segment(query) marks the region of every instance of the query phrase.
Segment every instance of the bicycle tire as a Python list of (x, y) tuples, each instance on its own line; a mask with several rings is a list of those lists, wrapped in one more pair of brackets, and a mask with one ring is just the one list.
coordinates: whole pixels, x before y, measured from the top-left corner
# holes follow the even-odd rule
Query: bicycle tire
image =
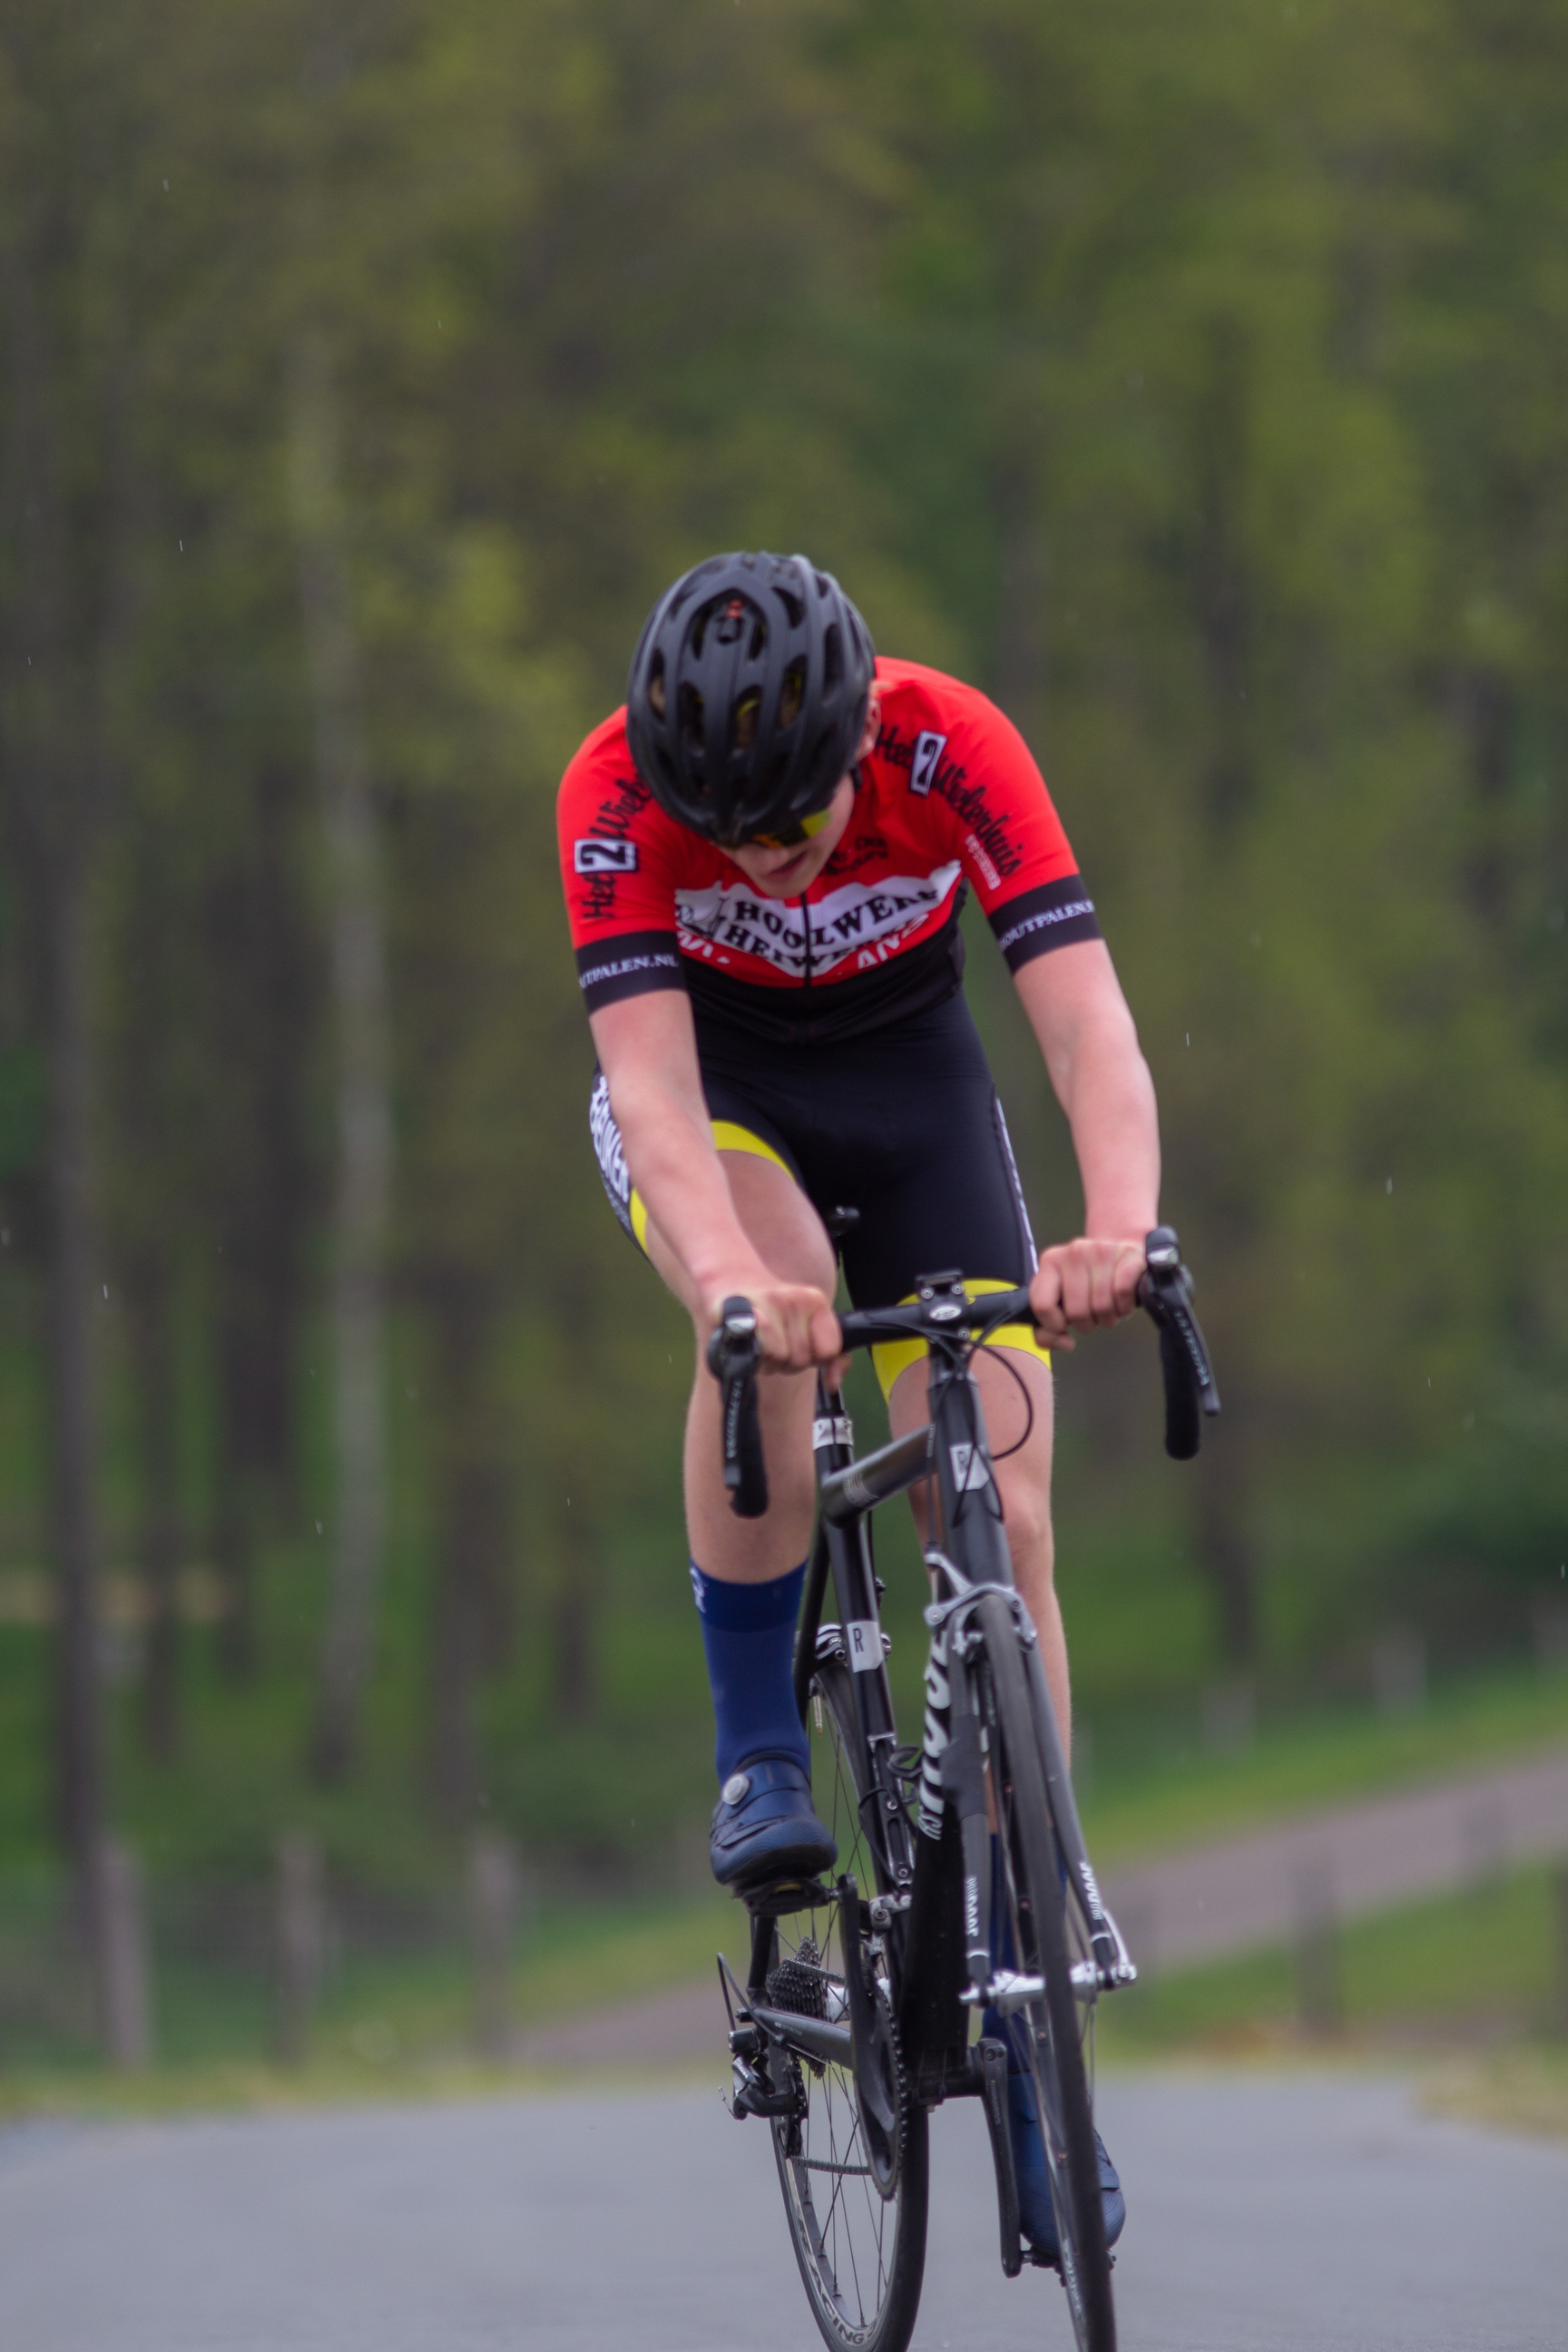
[(1019, 1639), (1011, 1610), (1002, 1599), (986, 1596), (974, 1612), (982, 1638), (993, 1713), (991, 1769), (1004, 1873), (1020, 1970), (1044, 1978), (1045, 1995), (1020, 2012), (1030, 2021), (1027, 2038), (1060, 2247), (1060, 2272), (1079, 2352), (1115, 2352), (1116, 2328), (1091, 2105), (1067, 1937), (1066, 1900)]
[[(819, 2070), (789, 2059), (805, 2098), (805, 2115), (773, 2121), (774, 2152), (794, 2251), (819, 2333), (835, 2352), (905, 2352), (915, 2326), (923, 2276), (928, 2209), (928, 2116), (910, 2100), (899, 2063), (893, 2010), (886, 1987), (879, 1983), (873, 1997), (891, 2056), (900, 2139), (891, 2190), (885, 2198), (876, 2187), (850, 2072), (829, 2064)], [(853, 1874), (860, 1889), (887, 1891), (862, 1825), (864, 1764), (849, 1674), (831, 1661), (818, 1667), (812, 1685), (814, 1792), (819, 1813), (838, 1843), (839, 1867)], [(808, 1938), (816, 1959), (805, 1961), (842, 1982), (846, 1968), (860, 1964), (858, 1922), (847, 1954), (837, 1905), (778, 1922), (777, 1960), (799, 1962)], [(825, 2206), (821, 2188), (833, 2184)]]

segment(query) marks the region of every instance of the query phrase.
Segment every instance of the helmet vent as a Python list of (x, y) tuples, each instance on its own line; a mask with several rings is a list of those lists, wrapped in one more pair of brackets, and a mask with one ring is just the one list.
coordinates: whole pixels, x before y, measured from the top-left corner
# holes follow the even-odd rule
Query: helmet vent
[(741, 696), (735, 704), (732, 715), (732, 741), (735, 749), (748, 751), (755, 741), (762, 700), (760, 689), (751, 687)]
[(824, 678), (826, 690), (830, 693), (836, 690), (843, 681), (844, 668), (841, 630), (836, 622), (830, 625), (825, 633), (824, 654)]
[(799, 716), (805, 697), (805, 663), (798, 657), (789, 667), (784, 675), (780, 692), (777, 723), (781, 729), (786, 730), (795, 725)]
[(704, 745), (704, 704), (701, 693), (692, 684), (682, 684), (679, 698), (679, 719), (681, 734), (689, 750), (700, 751)]

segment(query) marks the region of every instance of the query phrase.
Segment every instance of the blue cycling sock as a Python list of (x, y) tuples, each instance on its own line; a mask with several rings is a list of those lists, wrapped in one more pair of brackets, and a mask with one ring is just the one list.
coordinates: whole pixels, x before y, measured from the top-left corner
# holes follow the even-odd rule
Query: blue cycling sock
[(701, 1628), (716, 1723), (715, 1763), (721, 1784), (746, 1761), (765, 1752), (791, 1756), (809, 1771), (809, 1746), (795, 1702), (793, 1685), (794, 1633), (805, 1574), (805, 1565), (763, 1583), (742, 1584), (711, 1578), (692, 1562), (690, 1572)]

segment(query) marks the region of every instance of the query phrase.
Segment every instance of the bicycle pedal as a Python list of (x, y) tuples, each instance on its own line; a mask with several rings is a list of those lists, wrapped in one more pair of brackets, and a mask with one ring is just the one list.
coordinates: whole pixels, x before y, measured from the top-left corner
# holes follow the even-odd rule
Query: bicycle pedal
[(806, 1881), (793, 1879), (762, 1883), (754, 1886), (735, 1888), (734, 1894), (753, 1917), (782, 1917), (806, 1908), (826, 1907), (836, 1900), (833, 1891), (817, 1879)]

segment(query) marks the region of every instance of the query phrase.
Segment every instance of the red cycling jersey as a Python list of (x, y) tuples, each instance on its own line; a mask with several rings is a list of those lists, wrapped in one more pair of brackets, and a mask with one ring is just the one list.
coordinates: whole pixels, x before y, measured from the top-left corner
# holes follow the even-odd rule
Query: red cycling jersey
[(557, 835), (580, 982), (589, 1011), (649, 990), (687, 986), (699, 1007), (765, 1036), (794, 1041), (854, 1035), (941, 1002), (959, 986), (963, 957), (957, 915), (972, 885), (1012, 969), (1053, 948), (1100, 935), (1064, 831), (1039, 772), (1017, 730), (981, 692), (919, 663), (878, 659), (881, 721), (875, 750), (858, 766), (855, 813), (830, 861), (802, 898), (764, 898), (724, 852), (666, 815), (636, 773), (620, 710), (593, 731), (569, 765), (559, 793)]

